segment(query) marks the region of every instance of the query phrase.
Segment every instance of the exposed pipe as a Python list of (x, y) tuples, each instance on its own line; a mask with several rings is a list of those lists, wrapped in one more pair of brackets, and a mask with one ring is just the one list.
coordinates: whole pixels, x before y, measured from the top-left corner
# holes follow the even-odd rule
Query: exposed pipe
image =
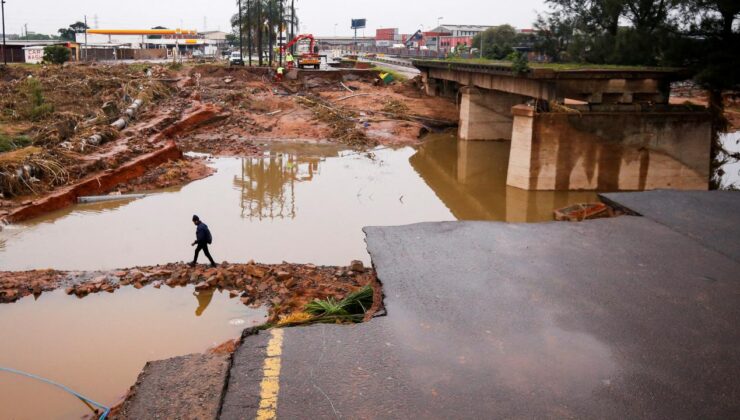
[[(143, 99), (137, 99), (124, 111), (124, 115), (109, 125), (119, 131), (120, 131), (127, 127), (130, 120), (133, 119), (138, 111), (142, 106), (144, 102)], [(101, 134), (94, 134), (87, 139), (86, 143), (91, 144), (95, 146), (102, 144), (104, 139)]]
[(77, 200), (78, 203), (94, 203), (112, 201), (131, 199), (137, 199), (146, 197), (149, 194), (121, 194), (119, 195), (110, 195), (94, 196), (90, 196), (78, 197)]

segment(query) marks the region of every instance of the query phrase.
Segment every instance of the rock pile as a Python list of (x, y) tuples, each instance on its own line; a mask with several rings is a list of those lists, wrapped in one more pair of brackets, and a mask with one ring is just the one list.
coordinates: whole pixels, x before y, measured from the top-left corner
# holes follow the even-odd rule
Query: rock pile
[(67, 294), (82, 297), (93, 293), (112, 292), (125, 285), (139, 289), (149, 285), (155, 288), (194, 285), (197, 291), (216, 289), (227, 290), (232, 298), (238, 297), (246, 305), (269, 305), (270, 320), (277, 320), (280, 315), (286, 315), (301, 309), (311, 300), (331, 297), (338, 300), (366, 285), (374, 283), (375, 275), (373, 269), (364, 267), (362, 261), (352, 261), (349, 266), (318, 266), (311, 264), (261, 264), (251, 261), (246, 264), (234, 264), (224, 263), (215, 268), (204, 266), (191, 267), (181, 262), (157, 266), (140, 267), (104, 272), (62, 272), (56, 271), (0, 272), (0, 303), (12, 302), (31, 293), (38, 294), (69, 284), (65, 290)]

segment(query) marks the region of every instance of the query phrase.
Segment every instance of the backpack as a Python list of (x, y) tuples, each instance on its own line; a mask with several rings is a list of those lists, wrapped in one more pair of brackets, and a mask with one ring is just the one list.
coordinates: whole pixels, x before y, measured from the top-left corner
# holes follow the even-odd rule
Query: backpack
[(205, 232), (207, 232), (207, 242), (209, 245), (212, 244), (212, 235), (210, 229), (209, 229)]

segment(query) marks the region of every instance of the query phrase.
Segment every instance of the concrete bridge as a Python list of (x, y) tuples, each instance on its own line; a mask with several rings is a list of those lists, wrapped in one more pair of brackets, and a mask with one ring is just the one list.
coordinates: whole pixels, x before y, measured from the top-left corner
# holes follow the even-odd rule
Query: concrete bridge
[(508, 64), (481, 64), (426, 60), (416, 60), (412, 63), (420, 69), (427, 94), (445, 96), (455, 100), (460, 110), (460, 140), (510, 140), (511, 148), (507, 171), (507, 185), (528, 190), (598, 190), (607, 191), (667, 188), (680, 189), (707, 189), (710, 172), (711, 125), (709, 113), (705, 109), (668, 103), (671, 81), (685, 79), (687, 74), (675, 69), (626, 69), (622, 68), (584, 69), (551, 66), (535, 68), (516, 75)]

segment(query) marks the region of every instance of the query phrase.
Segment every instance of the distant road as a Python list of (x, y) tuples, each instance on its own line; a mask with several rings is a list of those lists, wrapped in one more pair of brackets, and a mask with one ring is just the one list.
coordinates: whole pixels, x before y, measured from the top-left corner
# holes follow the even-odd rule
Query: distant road
[(395, 71), (405, 76), (410, 79), (415, 77), (419, 75), (420, 71), (416, 68), (411, 65), (411, 61), (403, 59), (397, 58), (385, 57), (382, 59), (370, 59), (366, 57), (359, 57), (361, 60), (371, 62), (375, 64)]

